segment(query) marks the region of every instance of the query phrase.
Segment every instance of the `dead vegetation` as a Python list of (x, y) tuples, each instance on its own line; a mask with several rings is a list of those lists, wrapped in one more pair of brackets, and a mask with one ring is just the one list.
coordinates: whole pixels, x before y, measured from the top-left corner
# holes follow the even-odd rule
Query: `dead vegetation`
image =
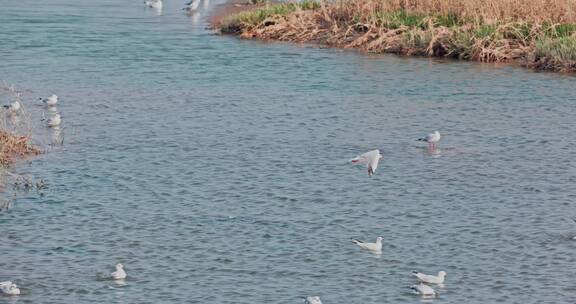
[(21, 98), (21, 93), (17, 91), (14, 87), (4, 84), (2, 91), (7, 98), (2, 100), (5, 103), (19, 102), (20, 107), (16, 112), (9, 109), (4, 109), (0, 114), (0, 166), (5, 167), (9, 166), (17, 160), (42, 153), (39, 148), (32, 144), (32, 134), (31, 119)]
[(360, 49), (368, 52), (453, 58), (486, 62), (507, 62), (516, 61), (533, 68), (559, 71), (576, 71), (576, 0), (497, 0), (486, 1), (464, 0), (343, 0), (334, 2), (303, 1), (292, 3), (272, 4), (224, 18), (217, 27), (224, 33), (235, 34), (244, 38), (318, 43), (334, 47)]

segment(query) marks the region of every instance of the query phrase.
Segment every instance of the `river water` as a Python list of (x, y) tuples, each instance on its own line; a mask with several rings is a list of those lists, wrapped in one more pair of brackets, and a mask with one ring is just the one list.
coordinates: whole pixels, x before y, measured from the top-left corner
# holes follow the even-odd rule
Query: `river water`
[[(576, 217), (575, 78), (568, 75), (535, 72), (521, 68), (358, 53), (300, 45), (246, 41), (215, 35), (206, 29), (206, 13), (218, 3), (203, 3), (200, 14), (189, 18), (180, 9), (181, 3), (166, 0), (162, 14), (143, 7), (140, 1), (0, 0), (0, 78), (26, 90), (24, 97), (36, 121), (41, 110), (32, 100), (52, 93), (59, 94), (65, 145), (47, 148), (48, 153), (16, 165), (15, 172), (47, 181), (49, 187), (40, 191), (17, 191), (12, 208), (0, 212), (0, 280), (13, 280), (23, 288), (20, 297), (0, 297), (2, 303), (303, 303), (302, 296), (319, 295), (325, 303), (420, 303), (422, 299), (410, 293), (412, 269), (428, 273), (446, 270), (448, 280), (432, 303), (576, 303), (576, 284), (574, 280)], [(379, 147), (384, 156), (374, 177), (368, 178), (365, 168), (346, 163), (351, 157)], [(349, 240), (354, 237), (373, 241), (378, 235), (385, 239), (382, 256), (362, 251)], [(436, 129), (444, 136), (436, 151), (430, 151), (414, 139)], [(118, 261), (124, 264), (129, 277), (123, 284), (101, 279), (98, 274), (111, 272)], [(51, 131), (40, 129), (36, 140), (43, 145)]]

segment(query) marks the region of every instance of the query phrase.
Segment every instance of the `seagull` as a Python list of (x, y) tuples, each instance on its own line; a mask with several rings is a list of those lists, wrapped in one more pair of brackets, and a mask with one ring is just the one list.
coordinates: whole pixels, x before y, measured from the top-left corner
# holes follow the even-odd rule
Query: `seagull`
[(428, 275), (414, 271), (411, 273), (418, 278), (421, 282), (433, 284), (440, 284), (444, 283), (445, 277), (448, 274), (444, 271), (440, 271), (437, 276), (432, 275)]
[(357, 245), (366, 250), (371, 251), (377, 253), (381, 253), (382, 251), (382, 237), (377, 237), (376, 242), (374, 243), (369, 243), (361, 241), (357, 239), (352, 239), (352, 242)]
[(434, 131), (434, 132), (429, 134), (426, 136), (422, 138), (419, 138), (418, 141), (424, 141), (428, 143), (430, 148), (434, 148), (436, 147), (436, 143), (441, 139), (441, 136), (439, 132), (438, 131)]
[(6, 105), (3, 106), (4, 108), (14, 112), (17, 112), (21, 107), (21, 105), (19, 101), (14, 101), (13, 103)]
[[(48, 119), (47, 124), (48, 127), (56, 127), (60, 125), (61, 123), (61, 118), (60, 114), (56, 113), (54, 116)], [(43, 120), (45, 120), (44, 118)]]
[(354, 158), (350, 160), (353, 164), (364, 163), (366, 163), (369, 177), (373, 176), (375, 171), (376, 171), (378, 164), (379, 160), (383, 157), (378, 149), (377, 150), (373, 150), (365, 153)]
[(45, 105), (50, 107), (54, 106), (58, 103), (58, 99), (57, 95), (54, 94), (50, 96), (45, 98), (39, 98)]
[(192, 0), (187, 3), (185, 8), (182, 9), (185, 10), (189, 12), (192, 12), (197, 10), (201, 1), (202, 0)]
[(312, 296), (310, 297), (306, 297), (304, 303), (307, 304), (322, 304), (322, 303), (319, 296)]
[(420, 285), (414, 285), (410, 287), (414, 292), (415, 293), (424, 296), (435, 296), (436, 294), (433, 288), (429, 286), (422, 283), (418, 284)]
[(145, 0), (144, 2), (147, 7), (158, 9), (161, 9), (163, 5), (162, 0)]
[(20, 290), (16, 284), (11, 282), (12, 281), (7, 281), (3, 282), (0, 282), (0, 289), (4, 294), (9, 295), (20, 295)]
[(111, 277), (115, 280), (122, 280), (126, 278), (127, 276), (126, 272), (124, 271), (123, 266), (120, 262), (116, 266), (116, 271), (111, 273)]

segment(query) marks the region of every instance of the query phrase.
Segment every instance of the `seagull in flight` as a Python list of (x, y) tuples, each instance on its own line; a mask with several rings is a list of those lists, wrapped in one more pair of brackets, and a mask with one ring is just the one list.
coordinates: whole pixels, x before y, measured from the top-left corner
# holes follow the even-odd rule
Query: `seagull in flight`
[(367, 164), (367, 169), (369, 177), (372, 177), (378, 166), (379, 161), (382, 157), (379, 150), (377, 149), (365, 153), (358, 156), (350, 160), (353, 164), (360, 164), (364, 163)]
[(357, 239), (352, 239), (352, 242), (357, 245), (366, 250), (371, 251), (375, 253), (381, 253), (382, 251), (382, 242), (383, 238), (381, 237), (377, 237), (376, 242), (374, 243), (365, 242)]
[(437, 276), (431, 275), (427, 275), (413, 270), (412, 274), (418, 278), (421, 282), (433, 284), (443, 284), (445, 279), (445, 276), (448, 274), (444, 271), (440, 271)]

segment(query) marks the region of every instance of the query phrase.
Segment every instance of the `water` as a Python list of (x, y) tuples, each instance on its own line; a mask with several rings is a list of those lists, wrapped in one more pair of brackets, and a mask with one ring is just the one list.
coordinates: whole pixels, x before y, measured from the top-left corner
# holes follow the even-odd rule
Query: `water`
[[(23, 286), (23, 294), (15, 299), (0, 297), (2, 303), (302, 303), (301, 296), (320, 295), (325, 303), (420, 303), (422, 299), (409, 293), (407, 286), (416, 283), (409, 274), (413, 269), (431, 274), (443, 269), (449, 274), (434, 303), (567, 303), (576, 301), (573, 266), (576, 261), (576, 225), (572, 220), (576, 198), (574, 78), (566, 75), (534, 72), (514, 67), (361, 54), (301, 45), (244, 41), (215, 35), (204, 29), (206, 10), (193, 19), (181, 13), (178, 1), (168, 1), (161, 16), (142, 7), (140, 1), (4, 1), (0, 13), (0, 78), (27, 90), (26, 101), (53, 93), (60, 95), (65, 137), (64, 146), (51, 148), (48, 153), (17, 165), (16, 172), (47, 180), (49, 187), (41, 193), (19, 191), (11, 210), (0, 212), (0, 281), (10, 279)], [(378, 147), (385, 155), (374, 177), (369, 180), (364, 167), (347, 164), (349, 158)], [(384, 252), (380, 257), (360, 250), (349, 241), (353, 237), (371, 240), (384, 236)], [(437, 154), (429, 153), (414, 139), (437, 128), (444, 135)], [(98, 272), (111, 272), (115, 263), (123, 262), (130, 278), (123, 285), (97, 279)], [(44, 131), (39, 131), (38, 141), (45, 144)], [(42, 109), (29, 105), (37, 115)]]

